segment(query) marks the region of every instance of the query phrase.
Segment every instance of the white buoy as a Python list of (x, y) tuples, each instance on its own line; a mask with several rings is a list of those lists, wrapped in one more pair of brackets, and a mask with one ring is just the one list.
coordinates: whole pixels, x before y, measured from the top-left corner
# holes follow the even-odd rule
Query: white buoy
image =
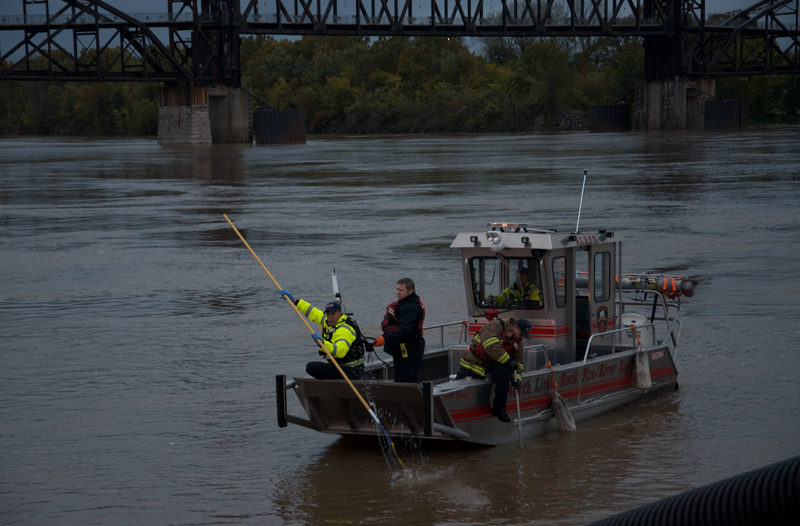
[(638, 336), (635, 326), (635, 324), (631, 324), (631, 328), (637, 347), (636, 361), (637, 381), (637, 388), (644, 390), (645, 392), (652, 386), (652, 382), (650, 372), (648, 354), (642, 351), (641, 341)]

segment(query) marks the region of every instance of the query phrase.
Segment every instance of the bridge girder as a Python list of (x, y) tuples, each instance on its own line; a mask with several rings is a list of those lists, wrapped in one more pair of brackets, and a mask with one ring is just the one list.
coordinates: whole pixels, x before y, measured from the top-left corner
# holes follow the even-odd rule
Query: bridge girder
[[(21, 32), (24, 37), (1, 57), (0, 79), (53, 80), (156, 81), (239, 86), (239, 37), (243, 34), (478, 37), (501, 36), (538, 37), (638, 37), (644, 39), (647, 78), (767, 73), (800, 73), (800, 34), (798, 30), (798, 0), (762, 0), (728, 20), (707, 22), (704, 0), (425, 0), (377, 0), (292, 0), (276, 0), (260, 14), (257, 0), (167, 0), (168, 13), (160, 15), (125, 14), (101, 0), (21, 0), (23, 16), (0, 16), (0, 30)], [(113, 48), (120, 52), (111, 60), (98, 61), (103, 52)], [(155, 34), (158, 30), (168, 32), (164, 41)], [(11, 63), (10, 56), (24, 55)]]

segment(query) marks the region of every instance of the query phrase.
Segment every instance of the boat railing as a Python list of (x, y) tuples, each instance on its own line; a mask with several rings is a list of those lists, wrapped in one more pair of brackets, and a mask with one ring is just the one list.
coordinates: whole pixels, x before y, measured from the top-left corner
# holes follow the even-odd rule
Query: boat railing
[[(619, 302), (621, 315), (632, 311), (644, 315), (650, 322), (659, 321), (665, 324), (663, 337), (657, 340), (661, 342), (668, 342), (673, 356), (677, 354), (681, 331), (682, 323), (680, 319), (681, 297), (679, 296), (675, 299), (670, 299), (660, 292), (648, 291), (647, 294), (654, 294), (654, 300), (651, 306), (644, 303), (650, 299), (645, 295), (640, 297), (641, 293), (636, 291), (622, 291), (627, 296), (635, 295), (634, 299)], [(644, 306), (650, 310), (649, 314), (639, 312)]]
[(555, 364), (555, 360), (551, 358), (551, 352), (554, 359), (555, 355), (555, 349), (552, 345), (534, 344), (535, 345), (525, 346), (524, 351), (524, 359), (523, 364), (525, 373), (539, 370), (543, 368), (547, 367), (547, 363)]
[[(585, 363), (591, 358), (604, 354), (614, 354), (618, 352), (636, 349), (638, 345), (638, 341), (648, 338), (650, 340), (649, 345), (642, 340), (642, 344), (644, 348), (656, 346), (656, 329), (653, 323), (647, 323), (640, 326), (636, 326), (636, 334), (630, 326), (601, 333), (592, 334), (588, 340), (584, 356), (583, 363)], [(602, 344), (596, 345), (593, 349), (593, 344), (601, 338), (603, 339)], [(613, 339), (610, 343), (606, 340), (609, 336)]]
[[(439, 349), (445, 349), (445, 328), (460, 326), (458, 337), (458, 343), (468, 342), (468, 324), (466, 320), (458, 320), (458, 321), (435, 325), (427, 326), (423, 327), (423, 334), (426, 334), (430, 331), (439, 330), (439, 337), (440, 345)], [(426, 337), (426, 348), (432, 350), (438, 350), (428, 347), (429, 341)]]

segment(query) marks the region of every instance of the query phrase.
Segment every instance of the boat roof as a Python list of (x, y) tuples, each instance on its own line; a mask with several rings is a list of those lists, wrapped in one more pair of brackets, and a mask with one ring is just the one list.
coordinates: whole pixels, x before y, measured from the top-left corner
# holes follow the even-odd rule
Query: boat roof
[(459, 233), (449, 247), (454, 248), (490, 248), (495, 251), (518, 248), (547, 250), (610, 243), (619, 243), (623, 238), (610, 230), (571, 232), (565, 230), (560, 232), (554, 229), (538, 228), (526, 223), (487, 223), (488, 230), (481, 232), (471, 232)]

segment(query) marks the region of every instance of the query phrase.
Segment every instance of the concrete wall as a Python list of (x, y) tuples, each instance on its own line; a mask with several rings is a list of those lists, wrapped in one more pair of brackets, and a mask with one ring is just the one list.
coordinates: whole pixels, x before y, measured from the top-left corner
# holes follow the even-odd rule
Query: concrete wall
[(182, 144), (245, 143), (250, 141), (247, 94), (238, 88), (216, 87), (169, 87), (161, 89), (158, 97), (159, 117), (158, 140), (159, 144)]
[(634, 125), (636, 130), (676, 130), (681, 129), (702, 130), (704, 125), (704, 101), (715, 97), (715, 79), (673, 79), (666, 81), (643, 82), (636, 87), (636, 98), (634, 118)]
[(705, 105), (706, 101), (715, 98), (715, 79), (698, 79), (685, 81), (686, 113), (686, 130), (701, 131), (705, 129)]
[(243, 143), (250, 142), (247, 93), (238, 88), (216, 87), (208, 87), (209, 109), (212, 139), (213, 143)]
[(212, 144), (212, 138), (209, 114), (209, 109), (207, 105), (197, 106), (159, 106), (158, 123), (158, 133), (157, 140), (159, 144)]

